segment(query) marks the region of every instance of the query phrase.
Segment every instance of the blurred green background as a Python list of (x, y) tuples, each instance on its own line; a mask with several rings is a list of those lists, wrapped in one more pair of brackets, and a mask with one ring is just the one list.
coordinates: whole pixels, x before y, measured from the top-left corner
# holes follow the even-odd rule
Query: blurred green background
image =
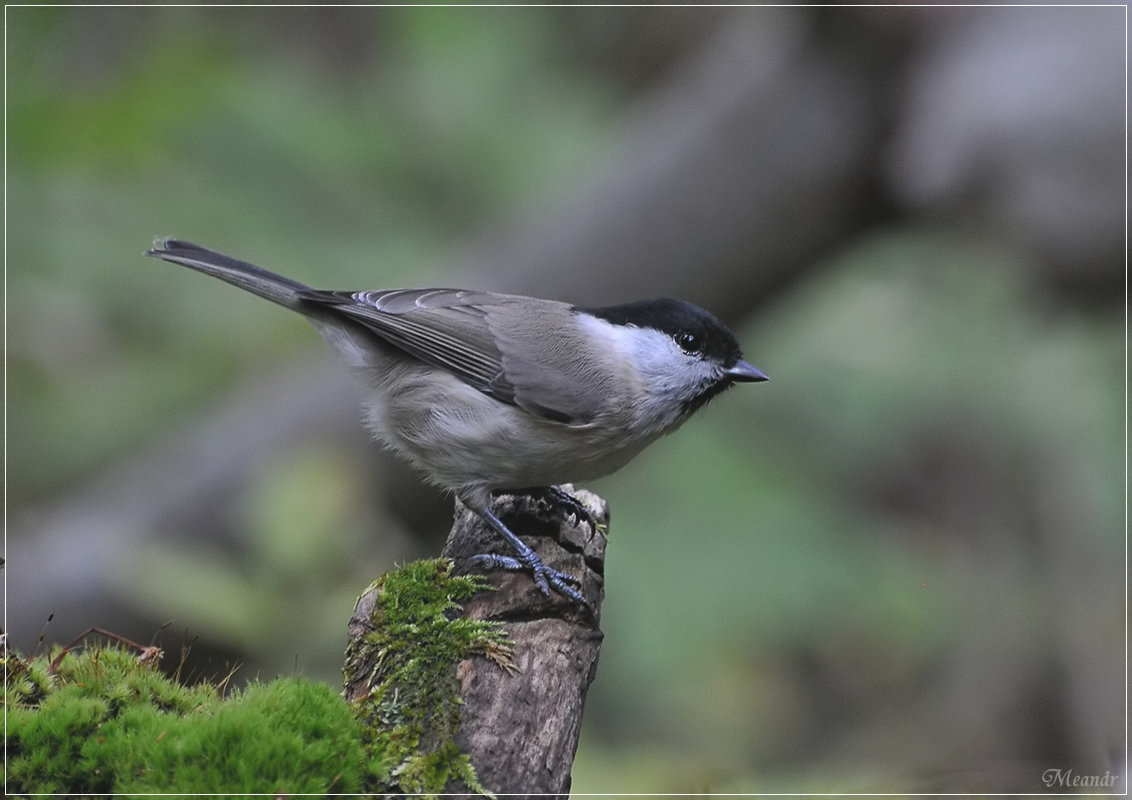
[(235, 290), (141, 255), (155, 235), (191, 239), (326, 289), (458, 284), (590, 303), (676, 293), (720, 311), (771, 383), (732, 391), (620, 473), (593, 486), (613, 508), (600, 668), (590, 694), (574, 781), (575, 792), (786, 791), (1041, 791), (1047, 768), (1123, 775), (1126, 761), (1124, 131), (1123, 44), (1120, 8), (1037, 9), (819, 8), (162, 8), (6, 7), (7, 634), (24, 651), (97, 625), (163, 647), (195, 677), (304, 674), (336, 683), (353, 598), (393, 563), (438, 553), (452, 505), (366, 441), (353, 387), (303, 321)]

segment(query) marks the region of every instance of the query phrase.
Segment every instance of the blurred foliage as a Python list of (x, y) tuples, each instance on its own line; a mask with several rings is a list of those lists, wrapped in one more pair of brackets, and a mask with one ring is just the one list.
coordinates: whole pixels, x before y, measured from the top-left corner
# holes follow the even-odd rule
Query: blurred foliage
[(302, 639), (303, 672), (333, 681), (341, 669), (345, 625), (329, 623), (348, 619), (361, 589), (388, 564), (382, 564), (370, 542), (375, 529), (394, 539), (395, 523), (387, 518), (376, 518), (364, 495), (363, 471), (342, 453), (314, 444), (284, 455), (253, 476), (242, 494), (232, 526), (241, 535), (236, 553), (210, 541), (203, 531), (192, 543), (156, 538), (134, 552), (122, 556), (114, 585), (117, 598), (165, 619), (192, 621), (193, 628), (207, 631), (210, 639), (236, 651), (250, 652), (267, 674), (284, 674), (294, 668), (297, 637)]
[[(1100, 663), (1118, 663), (1125, 615), (1116, 595), (1123, 544), (1123, 344), (1117, 319), (1061, 305), (1014, 249), (955, 233), (902, 223), (839, 252), (739, 331), (748, 358), (773, 381), (728, 392), (673, 439), (658, 444), (622, 473), (595, 485), (613, 506), (601, 667), (589, 699), (574, 791), (868, 791), (908, 785), (944, 727), (977, 718), (996, 690), (962, 655), (976, 649), (1009, 681), (1057, 660), (1049, 644), (1076, 614), (1080, 651)], [(48, 506), (85, 478), (140, 449), (251, 372), (269, 371), (322, 342), (293, 316), (141, 256), (155, 234), (197, 239), (319, 285), (359, 288), (449, 282), (434, 266), (457, 242), (587, 167), (627, 98), (614, 80), (576, 64), (554, 9), (312, 9), (17, 7), (7, 9), (7, 498), (12, 509)], [(352, 600), (381, 568), (369, 551), (371, 531), (390, 525), (367, 499), (367, 478), (353, 451), (304, 441), (254, 475), (228, 524), (243, 533), (235, 552), (202, 529), (191, 547), (158, 539), (122, 559), (115, 599), (234, 647), (268, 672), (291, 669), (296, 633), (305, 638), (303, 671), (335, 683)]]

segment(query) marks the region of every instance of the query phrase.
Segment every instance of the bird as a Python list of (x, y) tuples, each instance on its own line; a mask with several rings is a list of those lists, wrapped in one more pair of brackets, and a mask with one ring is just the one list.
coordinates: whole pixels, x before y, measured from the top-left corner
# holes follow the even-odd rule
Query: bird
[(588, 609), (578, 578), (550, 567), (491, 510), (492, 492), (546, 490), (584, 515), (584, 508), (556, 486), (592, 480), (617, 471), (657, 438), (672, 432), (719, 393), (738, 383), (767, 381), (767, 375), (744, 360), (735, 335), (711, 313), (685, 301), (663, 298), (606, 306), (578, 306), (559, 301), (483, 291), (441, 288), (352, 291), (318, 290), (252, 264), (177, 238), (156, 239), (146, 255), (202, 272), (303, 315), (365, 384), (363, 404), (367, 426), (376, 438), (423, 473), (426, 480), (450, 492), (508, 544), (515, 555), (479, 554), (471, 562), (486, 569), (528, 571), (539, 590), (548, 597), (552, 589)]

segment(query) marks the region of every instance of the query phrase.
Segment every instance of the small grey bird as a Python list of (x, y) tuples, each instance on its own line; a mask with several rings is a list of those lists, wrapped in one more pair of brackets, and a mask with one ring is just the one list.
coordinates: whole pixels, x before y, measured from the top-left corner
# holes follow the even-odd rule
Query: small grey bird
[(531, 297), (452, 289), (415, 289), (351, 292), (314, 290), (298, 282), (188, 242), (164, 238), (146, 254), (206, 273), (302, 314), (366, 381), (365, 414), (374, 435), (423, 472), (429, 481), (453, 493), (511, 545), (517, 557), (485, 554), (476, 558), (483, 567), (530, 571), (538, 587), (548, 595), (551, 588), (587, 607), (574, 577), (549, 567), (491, 511), (491, 493), (590, 480), (616, 471), (657, 438), (676, 429), (706, 402), (735, 383), (768, 380), (766, 375), (743, 360), (735, 336), (713, 315), (686, 302), (666, 298), (592, 309)]

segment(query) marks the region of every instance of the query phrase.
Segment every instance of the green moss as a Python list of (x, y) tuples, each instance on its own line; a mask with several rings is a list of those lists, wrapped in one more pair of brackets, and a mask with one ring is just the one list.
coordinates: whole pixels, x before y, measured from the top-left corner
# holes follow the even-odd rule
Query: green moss
[(55, 684), (55, 680), (49, 669), (49, 661), (45, 658), (26, 660), (13, 651), (4, 651), (0, 658), (5, 678), (4, 685), (4, 707), (23, 706), (35, 706), (42, 700)]
[(497, 623), (453, 617), (460, 603), (490, 586), (482, 578), (452, 575), (452, 563), (445, 559), (418, 561), (385, 575), (370, 588), (378, 594), (370, 621), (373, 630), (349, 648), (345, 670), (347, 686), (361, 678), (371, 691), (355, 702), (359, 716), (364, 721), (367, 745), (374, 765), (382, 765), (376, 775), (385, 789), (429, 796), (443, 791), (450, 782), (460, 781), (472, 791), (491, 796), (479, 783), (470, 760), (453, 741), (460, 724), (460, 695), (454, 669), (459, 662), (474, 655), (488, 656), (503, 668), (511, 668), (509, 640)]
[(94, 646), (27, 660), (9, 651), (2, 659), (8, 727), (8, 791), (14, 794), (57, 793), (75, 796), (93, 793), (270, 793), (281, 795), (395, 791), (435, 795), (452, 781), (486, 795), (467, 756), (453, 742), (460, 723), (460, 699), (454, 670), (458, 661), (480, 653), (509, 668), (510, 652), (505, 635), (496, 624), (454, 617), (459, 604), (487, 586), (480, 578), (452, 577), (450, 561), (417, 562), (387, 574), (373, 586), (378, 591), (371, 632), (347, 651), (347, 675), (363, 676), (373, 691), (352, 705), (329, 687), (296, 677), (255, 684), (223, 698), (213, 685), (183, 686), (159, 672), (153, 652), (141, 657), (116, 647)]
[[(93, 648), (67, 654), (53, 676), (46, 671), (47, 658), (24, 661), (10, 654), (5, 664), (10, 679), (5, 697), (8, 715), (8, 790), (13, 793), (62, 793), (73, 795), (100, 792), (128, 793), (165, 792), (218, 793), (242, 792), (313, 793), (360, 791), (369, 770), (358, 722), (350, 709), (330, 687), (298, 678), (254, 684), (224, 700), (212, 686), (184, 687), (163, 676), (152, 664), (140, 663), (133, 654), (110, 648)], [(25, 692), (29, 674), (44, 674), (46, 686), (40, 692)]]
[(94, 648), (65, 656), (54, 673), (50, 671), (51, 656), (25, 661), (10, 653), (5, 663), (9, 680), (5, 698), (8, 715), (9, 790), (34, 792), (80, 792), (111, 791), (114, 787), (114, 769), (91, 756), (86, 750), (123, 711), (132, 707), (146, 707), (158, 712), (187, 713), (216, 697), (206, 686), (193, 689), (179, 686), (160, 675), (155, 668), (141, 664), (132, 654), (110, 648)]
[(173, 787), (182, 792), (273, 792), (278, 795), (351, 791), (358, 791), (362, 785), (364, 758), (357, 723), (341, 699), (327, 686), (296, 678), (249, 686), (236, 700), (218, 705), (201, 719), (154, 713), (151, 708), (135, 707), (121, 715), (86, 752), (98, 760), (101, 753), (115, 758), (117, 792), (161, 792)]

